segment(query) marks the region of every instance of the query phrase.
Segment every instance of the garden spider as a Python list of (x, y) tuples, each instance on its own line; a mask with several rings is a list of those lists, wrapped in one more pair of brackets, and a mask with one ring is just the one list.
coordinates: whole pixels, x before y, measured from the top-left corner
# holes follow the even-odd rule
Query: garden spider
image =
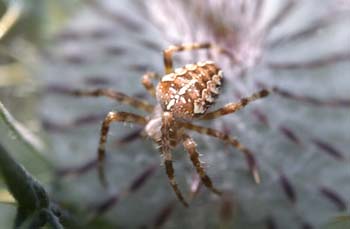
[[(171, 46), (163, 51), (165, 70), (166, 75), (162, 76), (156, 88), (151, 81), (160, 77), (155, 73), (146, 73), (142, 79), (142, 84), (151, 95), (157, 99), (158, 105), (152, 105), (145, 101), (131, 97), (119, 92), (108, 89), (84, 90), (73, 90), (72, 93), (76, 96), (104, 96), (132, 106), (148, 112), (150, 115), (143, 117), (136, 114), (125, 112), (109, 112), (102, 123), (98, 151), (98, 165), (99, 177), (102, 184), (106, 185), (106, 181), (104, 173), (105, 145), (109, 129), (112, 122), (123, 122), (136, 123), (144, 126), (144, 133), (154, 141), (159, 147), (160, 153), (163, 157), (166, 173), (169, 179), (170, 184), (180, 201), (187, 207), (188, 205), (176, 183), (172, 161), (172, 155), (171, 150), (181, 143), (188, 153), (192, 162), (204, 185), (214, 193), (220, 195), (220, 191), (214, 187), (211, 180), (206, 173), (200, 162), (195, 142), (185, 131), (190, 130), (220, 139), (227, 143), (232, 145), (245, 155), (246, 160), (255, 181), (259, 183), (260, 179), (255, 159), (251, 151), (241, 144), (237, 139), (217, 130), (196, 125), (189, 122), (196, 119), (201, 120), (211, 120), (227, 114), (233, 113), (241, 109), (251, 102), (268, 95), (270, 91), (264, 89), (254, 94), (235, 103), (228, 103), (223, 107), (215, 111), (207, 112), (208, 108), (212, 105), (219, 94), (219, 89), (222, 83), (222, 72), (216, 64), (210, 61), (189, 64), (181, 68), (173, 69), (173, 65), (172, 56), (174, 52), (187, 51), (198, 49), (209, 49), (217, 47), (209, 43), (193, 43)], [(225, 51), (219, 49), (220, 53)]]

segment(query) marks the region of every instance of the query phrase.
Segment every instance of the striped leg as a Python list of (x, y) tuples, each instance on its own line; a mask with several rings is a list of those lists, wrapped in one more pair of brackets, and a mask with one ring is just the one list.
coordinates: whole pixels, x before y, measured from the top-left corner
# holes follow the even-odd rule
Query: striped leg
[(216, 49), (216, 50), (234, 60), (235, 59), (234, 57), (229, 51), (210, 43), (187, 43), (189, 44), (173, 45), (169, 46), (168, 48), (163, 51), (163, 55), (165, 68), (165, 73), (168, 74), (174, 71), (173, 67), (173, 63), (172, 56), (174, 52), (189, 51), (199, 49)]
[(110, 124), (113, 122), (123, 122), (136, 123), (142, 125), (146, 125), (147, 122), (145, 118), (141, 116), (135, 114), (124, 112), (109, 112), (105, 118), (102, 124), (101, 128), (99, 144), (98, 151), (98, 168), (99, 178), (103, 186), (107, 187), (107, 182), (105, 176), (104, 170), (105, 152), (105, 146), (109, 129)]
[(169, 179), (171, 185), (174, 191), (177, 196), (177, 197), (180, 201), (185, 207), (188, 207), (188, 204), (184, 198), (175, 180), (174, 170), (171, 158), (170, 156), (170, 161), (168, 156), (168, 159), (165, 159), (164, 164), (166, 169), (166, 173)]
[(216, 194), (219, 195), (223, 194), (222, 193), (214, 187), (211, 180), (203, 168), (199, 159), (199, 153), (198, 153), (196, 148), (196, 144), (193, 139), (186, 135), (185, 135), (183, 139), (183, 143), (184, 147), (188, 153), (192, 162), (195, 167), (197, 172), (201, 179), (201, 180), (205, 186)]
[(67, 92), (72, 95), (81, 97), (85, 96), (98, 97), (104, 96), (120, 102), (124, 104), (132, 106), (148, 112), (152, 112), (153, 110), (153, 105), (152, 105), (145, 101), (131, 97), (120, 92), (115, 91), (110, 89), (103, 89), (83, 90), (79, 90), (73, 89), (75, 90), (68, 90)]
[(206, 120), (214, 119), (221, 116), (236, 112), (236, 111), (240, 110), (250, 103), (261, 98), (268, 96), (271, 92), (271, 90), (264, 89), (248, 97), (242, 98), (239, 102), (235, 103), (229, 103), (227, 104), (223, 107), (219, 109), (208, 113), (201, 117), (201, 119)]
[(150, 94), (154, 97), (156, 96), (155, 89), (155, 88), (152, 82), (153, 79), (159, 78), (159, 77), (156, 73), (152, 72), (150, 72), (143, 75), (142, 82), (143, 85), (149, 93)]
[(166, 171), (166, 173), (169, 179), (171, 185), (175, 193), (182, 204), (186, 207), (188, 207), (188, 204), (184, 198), (179, 188), (175, 179), (174, 170), (172, 162), (171, 145), (176, 144), (174, 141), (174, 134), (175, 134), (174, 130), (175, 130), (174, 126), (175, 122), (173, 117), (170, 112), (164, 112), (162, 119), (162, 125), (161, 129), (162, 135), (161, 139), (159, 143), (160, 147), (160, 152), (164, 159), (164, 163)]
[(229, 144), (233, 145), (235, 147), (241, 152), (245, 155), (246, 160), (254, 179), (256, 183), (260, 183), (260, 176), (257, 168), (257, 164), (254, 156), (252, 152), (238, 141), (237, 139), (217, 130), (210, 128), (199, 126), (189, 123), (181, 123), (182, 126), (186, 128), (197, 132), (203, 134), (218, 138)]

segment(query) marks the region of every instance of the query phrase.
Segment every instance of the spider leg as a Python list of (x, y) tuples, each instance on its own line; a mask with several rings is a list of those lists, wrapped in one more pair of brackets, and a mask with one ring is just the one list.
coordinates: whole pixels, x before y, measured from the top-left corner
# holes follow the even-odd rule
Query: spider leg
[(159, 77), (156, 73), (152, 72), (150, 72), (143, 75), (142, 82), (142, 83), (145, 88), (149, 93), (150, 94), (154, 97), (156, 97), (155, 87), (154, 86), (152, 82), (152, 79), (160, 78)]
[(221, 139), (221, 140), (232, 145), (245, 155), (245, 157), (250, 170), (256, 183), (260, 183), (260, 176), (257, 168), (257, 164), (254, 156), (252, 152), (235, 138), (230, 136), (229, 135), (214, 129), (200, 126), (189, 123), (181, 122), (180, 125), (190, 130), (192, 130), (202, 134), (204, 134)]
[(218, 195), (222, 195), (221, 191), (217, 190), (212, 183), (211, 179), (209, 177), (206, 173), (200, 162), (199, 157), (199, 153), (198, 153), (196, 148), (196, 144), (192, 138), (186, 135), (184, 135), (183, 139), (183, 143), (184, 147), (188, 153), (192, 162), (195, 167), (197, 172), (201, 179), (201, 180), (205, 186), (213, 192)]
[(166, 169), (166, 173), (169, 179), (171, 185), (174, 191), (177, 196), (177, 197), (180, 201), (185, 207), (188, 207), (188, 204), (184, 198), (179, 188), (178, 187), (177, 183), (175, 180), (174, 170), (171, 157), (170, 156), (170, 160), (169, 158), (164, 160), (164, 164)]
[(186, 207), (188, 207), (188, 204), (184, 198), (179, 188), (175, 179), (174, 170), (172, 162), (172, 156), (170, 146), (175, 143), (172, 142), (175, 133), (171, 130), (175, 130), (174, 126), (174, 119), (170, 112), (164, 112), (163, 116), (162, 117), (162, 124), (161, 128), (162, 136), (159, 143), (161, 156), (162, 155), (163, 156), (166, 173), (169, 179), (171, 185), (180, 202)]
[(144, 117), (135, 114), (124, 112), (109, 112), (105, 118), (102, 124), (101, 128), (99, 144), (97, 154), (98, 152), (98, 172), (100, 181), (102, 185), (106, 187), (107, 186), (107, 182), (105, 176), (104, 170), (105, 152), (105, 146), (107, 139), (109, 128), (112, 122), (123, 122), (136, 123), (142, 125), (146, 125), (147, 121)]
[(221, 53), (227, 56), (231, 59), (235, 60), (235, 57), (229, 51), (219, 47), (211, 43), (210, 43), (204, 42), (206, 43), (192, 43), (176, 45), (172, 45), (163, 51), (163, 55), (165, 68), (165, 73), (168, 74), (174, 71), (173, 67), (173, 63), (172, 56), (174, 52), (189, 51), (199, 49), (215, 49)]
[(269, 95), (272, 91), (273, 90), (262, 89), (264, 90), (262, 90), (251, 95), (251, 96), (240, 99), (240, 101), (235, 103), (229, 103), (222, 107), (217, 110), (205, 114), (199, 119), (207, 120), (214, 119), (221, 116), (236, 112), (236, 111), (240, 110), (250, 103), (261, 98), (263, 98)]
[(58, 89), (58, 91), (60, 91), (66, 94), (67, 94), (80, 97), (107, 97), (122, 103), (128, 105), (138, 108), (147, 112), (152, 112), (154, 108), (154, 106), (143, 100), (132, 97), (120, 92), (109, 89), (98, 89), (86, 90), (72, 89), (68, 89), (62, 88), (64, 89)]

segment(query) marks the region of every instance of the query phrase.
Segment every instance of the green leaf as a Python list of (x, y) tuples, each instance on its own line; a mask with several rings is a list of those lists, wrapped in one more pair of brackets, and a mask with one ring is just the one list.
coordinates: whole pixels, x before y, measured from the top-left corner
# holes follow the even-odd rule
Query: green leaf
[(33, 210), (37, 207), (38, 203), (38, 199), (35, 193), (35, 186), (37, 182), (32, 178), (30, 176), (24, 169), (21, 165), (17, 164), (0, 144), (0, 170), (11, 193), (17, 201), (19, 205), (25, 209)]
[(43, 186), (34, 178), (19, 164), (8, 154), (4, 148), (0, 144), (0, 170), (11, 193), (18, 203), (18, 209), (15, 224), (16, 229), (21, 226), (21, 228), (37, 228), (48, 223), (53, 228), (58, 229), (63, 228), (59, 222), (58, 217), (54, 214), (58, 211), (51, 206), (48, 195)]
[[(17, 202), (18, 208), (15, 224), (16, 228), (23, 226), (22, 228), (38, 228), (38, 226), (48, 223), (53, 228), (62, 228), (55, 214), (57, 211), (51, 206), (47, 192), (41, 184), (20, 164), (8, 153), (14, 149), (23, 149), (25, 152), (38, 155), (39, 151), (35, 148), (40, 146), (38, 140), (25, 129), (16, 122), (2, 104), (0, 104), (0, 124), (7, 128), (1, 128), (1, 131), (7, 131), (9, 134), (3, 134), (0, 140), (0, 172), (10, 192)], [(48, 163), (40, 163), (44, 165)]]
[(13, 157), (18, 161), (26, 166), (29, 171), (34, 174), (47, 173), (51, 167), (51, 163), (47, 160), (41, 152), (44, 150), (44, 145), (39, 138), (38, 138), (32, 133), (22, 125), (14, 119), (1, 102), (0, 103), (0, 137), (1, 135), (0, 143), (3, 147), (5, 149), (11, 152)]

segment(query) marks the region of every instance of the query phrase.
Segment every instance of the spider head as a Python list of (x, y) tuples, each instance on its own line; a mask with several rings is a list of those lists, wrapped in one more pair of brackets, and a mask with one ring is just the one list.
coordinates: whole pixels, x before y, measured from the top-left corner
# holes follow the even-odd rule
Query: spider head
[(196, 64), (191, 64), (181, 68), (176, 69), (175, 71), (162, 77), (161, 81), (158, 83), (156, 91), (158, 100), (163, 110), (166, 111), (171, 112), (175, 118), (188, 120), (202, 116), (215, 101), (216, 97), (219, 95), (219, 91), (222, 81), (222, 71), (212, 62), (208, 61), (206, 62), (200, 62)]

